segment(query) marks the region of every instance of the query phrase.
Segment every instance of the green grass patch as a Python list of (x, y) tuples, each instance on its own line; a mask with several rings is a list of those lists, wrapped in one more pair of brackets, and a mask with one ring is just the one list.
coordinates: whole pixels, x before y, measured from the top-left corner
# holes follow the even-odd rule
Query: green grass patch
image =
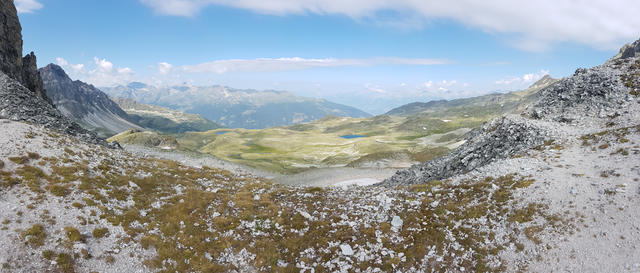
[(34, 224), (33, 226), (22, 233), (23, 237), (27, 240), (28, 243), (34, 246), (40, 246), (44, 245), (44, 242), (47, 236), (46, 232), (43, 225), (39, 224)]

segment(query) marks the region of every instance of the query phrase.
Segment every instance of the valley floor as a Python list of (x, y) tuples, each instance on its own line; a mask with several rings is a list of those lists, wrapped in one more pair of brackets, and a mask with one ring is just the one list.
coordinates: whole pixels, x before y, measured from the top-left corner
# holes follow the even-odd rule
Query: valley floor
[(331, 186), (368, 185), (378, 183), (391, 176), (398, 169), (388, 168), (352, 168), (346, 167), (324, 168), (313, 169), (295, 174), (284, 174), (274, 173), (250, 167), (219, 159), (206, 154), (194, 153), (188, 153), (177, 151), (165, 150), (137, 145), (128, 145), (126, 144), (122, 146), (126, 151), (141, 157), (152, 157), (173, 160), (185, 165), (195, 167), (200, 167), (205, 166), (227, 170), (236, 173), (242, 173), (258, 177), (263, 177), (284, 185), (299, 186), (327, 187)]

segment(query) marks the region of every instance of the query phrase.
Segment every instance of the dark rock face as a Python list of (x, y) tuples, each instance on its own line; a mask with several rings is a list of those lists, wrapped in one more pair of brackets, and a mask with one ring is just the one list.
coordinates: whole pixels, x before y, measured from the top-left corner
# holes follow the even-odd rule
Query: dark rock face
[(4, 1), (6, 0), (0, 1), (0, 70), (10, 77), (22, 83), (22, 47), (23, 45), (21, 31), (21, 26), (17, 15), (17, 11), (12, 1)]
[(117, 144), (109, 144), (103, 139), (97, 137), (95, 133), (89, 131), (81, 127), (76, 123), (63, 116), (61, 113), (50, 104), (41, 98), (36, 96), (16, 80), (0, 72), (0, 118), (27, 122), (34, 124), (42, 125), (47, 128), (74, 136), (86, 142), (102, 145), (115, 148), (120, 146)]
[(36, 57), (34, 53), (32, 52), (24, 57), (23, 58), (23, 85), (35, 93), (38, 97), (42, 98), (50, 103), (52, 103), (48, 97), (43, 86), (43, 81), (39, 73), (38, 73)]
[(66, 116), (79, 123), (84, 127), (91, 130), (97, 130), (105, 136), (109, 136), (133, 128), (139, 129), (140, 127), (128, 121), (129, 117), (122, 109), (105, 94), (101, 91), (93, 86), (80, 81), (75, 81), (71, 80), (62, 68), (54, 64), (50, 64), (38, 71), (38, 77), (42, 78), (46, 90), (46, 94), (52, 101), (55, 106)]
[(640, 56), (640, 40), (639, 40), (627, 46), (625, 46), (620, 50), (621, 56), (620, 58), (624, 59), (633, 57)]
[(42, 81), (37, 72), (36, 58), (33, 52), (27, 55), (23, 58), (22, 56), (23, 44), (21, 32), (21, 26), (17, 15), (17, 11), (12, 1), (0, 1), (0, 70), (10, 77), (21, 83), (30, 90), (43, 99), (50, 102), (47, 98), (44, 90)]

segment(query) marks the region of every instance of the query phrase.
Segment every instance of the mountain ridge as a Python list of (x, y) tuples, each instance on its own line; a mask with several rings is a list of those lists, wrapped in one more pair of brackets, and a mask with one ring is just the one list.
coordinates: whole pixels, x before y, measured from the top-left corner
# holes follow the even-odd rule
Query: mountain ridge
[(221, 86), (204, 86), (182, 85), (167, 87), (157, 87), (137, 82), (101, 90), (113, 97), (129, 99), (143, 103), (166, 107), (187, 113), (198, 114), (222, 126), (233, 128), (257, 129), (285, 125), (290, 125), (315, 120), (328, 115), (359, 117), (367, 117), (371, 115), (353, 107), (331, 102), (323, 99), (300, 97), (288, 91), (237, 89)]
[(45, 67), (38, 70), (40, 75), (43, 80), (47, 95), (60, 111), (66, 116), (74, 120), (82, 125), (86, 128), (96, 131), (100, 136), (107, 137), (129, 129), (141, 129), (143, 128), (132, 122), (125, 111), (124, 111), (103, 92), (91, 85), (78, 80), (72, 80), (60, 66), (54, 64), (50, 64)]
[(503, 111), (511, 111), (533, 100), (529, 97), (541, 89), (554, 83), (559, 80), (551, 78), (548, 74), (524, 90), (514, 91), (506, 93), (493, 93), (481, 96), (449, 100), (435, 100), (427, 102), (415, 102), (397, 107), (384, 114), (391, 115), (408, 116), (423, 112), (436, 112), (445, 108), (464, 107), (468, 107), (472, 105), (482, 109), (491, 108), (495, 105), (503, 104)]

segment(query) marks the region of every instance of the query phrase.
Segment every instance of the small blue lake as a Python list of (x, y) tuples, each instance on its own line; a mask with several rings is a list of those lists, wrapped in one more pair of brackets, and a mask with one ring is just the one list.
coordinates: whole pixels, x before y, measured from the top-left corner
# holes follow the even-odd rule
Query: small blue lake
[(228, 131), (219, 131), (221, 132), (216, 132), (217, 135), (222, 135), (230, 132)]
[(342, 137), (340, 138), (349, 139), (359, 138), (363, 138), (366, 136), (360, 135), (344, 135), (339, 137)]

